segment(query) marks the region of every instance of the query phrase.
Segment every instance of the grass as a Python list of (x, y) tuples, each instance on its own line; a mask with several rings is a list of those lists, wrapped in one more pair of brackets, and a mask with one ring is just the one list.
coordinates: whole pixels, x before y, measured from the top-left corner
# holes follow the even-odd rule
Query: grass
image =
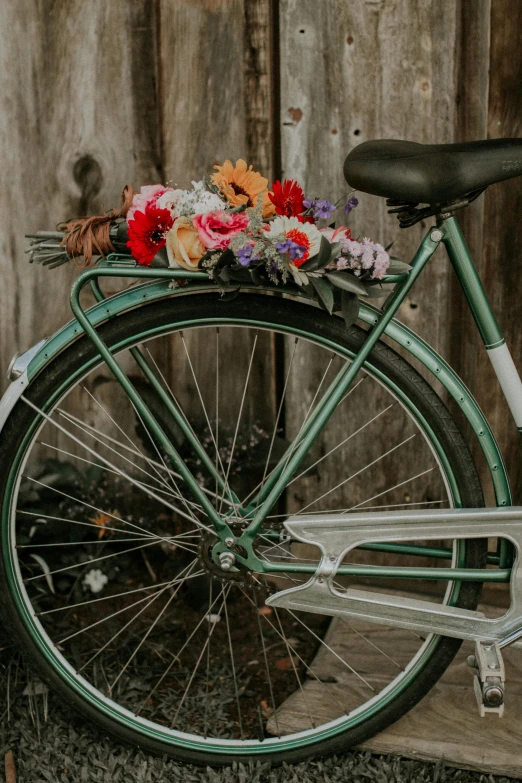
[(396, 757), (381, 757), (362, 752), (348, 752), (341, 756), (276, 767), (266, 764), (248, 765), (238, 764), (217, 770), (181, 764), (166, 758), (148, 755), (139, 750), (120, 745), (111, 738), (101, 736), (73, 716), (39, 681), (26, 667), (19, 652), (0, 638), (0, 691), (2, 703), (0, 718), (0, 780), (4, 780), (4, 758), (9, 749), (13, 753), (18, 783), (88, 783), (95, 781), (102, 783), (165, 783), (181, 781), (185, 783), (325, 783), (459, 783), (508, 783), (509, 779), (447, 767), (442, 760), (435, 764)]

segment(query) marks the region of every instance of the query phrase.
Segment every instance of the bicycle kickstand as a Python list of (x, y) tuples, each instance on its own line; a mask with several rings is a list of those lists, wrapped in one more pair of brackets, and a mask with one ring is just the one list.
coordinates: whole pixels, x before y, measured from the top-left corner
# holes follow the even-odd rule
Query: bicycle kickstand
[(476, 641), (475, 646), (475, 654), (468, 657), (467, 662), (470, 667), (475, 670), (474, 683), (474, 690), (481, 718), (488, 713), (494, 713), (502, 718), (504, 711), (505, 671), (502, 655), (498, 643), (492, 642)]

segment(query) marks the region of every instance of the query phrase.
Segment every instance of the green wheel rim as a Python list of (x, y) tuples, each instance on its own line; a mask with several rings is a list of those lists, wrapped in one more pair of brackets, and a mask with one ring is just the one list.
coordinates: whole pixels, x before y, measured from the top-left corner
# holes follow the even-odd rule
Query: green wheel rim
[[(307, 747), (335, 737), (371, 718), (396, 699), (423, 671), (441, 642), (441, 637), (432, 636), (425, 642), (406, 668), (402, 676), (393, 681), (372, 699), (348, 716), (343, 716), (320, 727), (296, 734), (258, 740), (228, 740), (198, 737), (175, 730), (165, 730), (145, 718), (138, 718), (123, 707), (114, 703), (76, 673), (53, 644), (34, 614), (27, 596), (21, 588), (22, 578), (14, 552), (13, 539), (15, 532), (12, 525), (2, 524), (2, 545), (5, 570), (13, 602), (20, 617), (35, 646), (61, 680), (85, 702), (120, 725), (139, 732), (148, 739), (171, 743), (177, 747), (198, 752), (242, 756), (260, 756)], [(321, 345), (346, 358), (352, 358), (353, 354), (346, 348), (323, 336), (318, 336), (304, 330), (251, 319), (197, 318), (174, 322), (170, 327), (164, 325), (127, 338), (111, 348), (115, 353), (169, 331), (185, 330), (198, 326), (240, 325), (257, 329), (267, 329), (288, 335), (300, 336), (316, 345)], [(393, 394), (409, 412), (420, 429), (426, 436), (442, 467), (455, 505), (461, 505), (456, 478), (441, 444), (427, 421), (408, 396), (370, 361), (364, 367)], [(14, 519), (12, 500), (16, 498), (20, 479), (19, 469), (24, 460), (40, 423), (36, 420), (29, 429), (15, 457), (8, 477), (2, 512), (4, 521)], [(87, 362), (64, 383), (47, 402), (45, 408), (47, 413), (73, 385), (97, 364), (97, 357)], [(454, 584), (448, 603), (455, 603), (460, 585)], [(459, 545), (458, 560), (463, 562), (465, 543)]]

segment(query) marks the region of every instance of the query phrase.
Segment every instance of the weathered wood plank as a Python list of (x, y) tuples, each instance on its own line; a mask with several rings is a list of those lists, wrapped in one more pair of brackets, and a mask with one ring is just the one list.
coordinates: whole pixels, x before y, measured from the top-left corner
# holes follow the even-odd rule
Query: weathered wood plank
[[(26, 265), (24, 252), (24, 232), (48, 228), (67, 217), (99, 211), (104, 206), (118, 205), (121, 189), (125, 182), (156, 178), (159, 161), (154, 112), (154, 3), (82, 2), (48, 2), (43, 4), (25, 0), (19, 3), (3, 3), (0, 12), (1, 57), (2, 61), (0, 139), (5, 180), (10, 185), (1, 189), (1, 244), (2, 284), (0, 305), (2, 313), (1, 347), (2, 369), (15, 347), (24, 348), (50, 333), (70, 316), (67, 291), (77, 271), (73, 266), (53, 272)], [(140, 120), (143, 107), (147, 110), (147, 120)]]
[[(522, 185), (519, 177), (496, 185), (487, 191), (485, 205), (483, 279), (487, 290), (517, 367), (522, 370), (522, 335), (519, 327), (521, 311), (520, 294), (520, 245), (522, 241), (522, 229), (519, 217), (522, 209)], [(520, 137), (522, 133), (522, 53), (519, 45), (518, 32), (522, 23), (522, 6), (515, 0), (496, 0), (492, 3), (490, 76), (488, 120), (488, 138)], [(522, 502), (522, 474), (519, 457), (520, 439), (487, 357), (481, 352), (479, 364), (481, 382), (478, 397), (494, 430), (506, 460), (513, 488), (515, 504)]]
[[(51, 271), (26, 264), (24, 233), (52, 227), (67, 218), (96, 213), (120, 203), (120, 194), (124, 184), (157, 181), (161, 175), (156, 92), (155, 15), (153, 1), (125, 3), (99, 0), (87, 4), (74, 0), (47, 0), (43, 3), (24, 0), (0, 5), (0, 105), (0, 149), (6, 186), (0, 191), (0, 264), (3, 283), (0, 292), (1, 327), (0, 332), (1, 377), (3, 386), (6, 365), (15, 349), (24, 350), (71, 318), (68, 290), (79, 269), (74, 264)], [(90, 398), (76, 394), (69, 408), (93, 425), (95, 421), (107, 428), (107, 422)]]
[[(458, 63), (456, 93), (457, 114), (456, 141), (470, 141), (487, 138), (489, 73), (489, 48), (491, 29), (491, 0), (481, 0), (472, 3), (463, 0), (460, 4), (457, 50)], [(474, 394), (477, 388), (477, 362), (479, 354), (483, 349), (481, 340), (457, 279), (453, 274), (451, 278), (449, 327), (450, 336), (448, 360), (464, 380)], [(478, 269), (480, 272), (482, 261), (485, 195), (468, 208), (460, 212), (457, 216)], [(473, 447), (478, 464), (483, 467), (479, 445), (472, 440), (470, 429), (457, 406), (452, 404), (451, 410)], [(493, 503), (489, 483), (483, 470), (484, 485), (488, 503)]]
[[(421, 142), (449, 142), (455, 138), (458, 7), (452, 2), (439, 3), (398, 0), (353, 3), (335, 2), (319, 4), (305, 0), (284, 0), (281, 5), (281, 108), (283, 168), (286, 176), (299, 178), (309, 195), (339, 199), (348, 189), (342, 173), (343, 158), (355, 144), (374, 138), (405, 138)], [(446, 317), (450, 288), (448, 263), (440, 250), (402, 310), (399, 317), (447, 355), (451, 336)], [(395, 218), (387, 215), (384, 200), (361, 194), (359, 207), (349, 221), (355, 236), (366, 235), (386, 243), (395, 240), (394, 253), (409, 260), (428, 225), (420, 225), (406, 231), (399, 230)], [(364, 467), (363, 444), (369, 461), (393, 444), (392, 431), (400, 438), (402, 425), (400, 417), (391, 415), (378, 422), (364, 444), (351, 443), (348, 451), (327, 466), (330, 486), (349, 475), (351, 466)], [(314, 390), (312, 383), (322, 371), (311, 354), (290, 390), (291, 405), (286, 410), (288, 432), (296, 434)], [(383, 401), (377, 394), (371, 406), (364, 391), (348, 403), (346, 413), (338, 418), (329, 441), (321, 440), (317, 448), (325, 451), (356, 427), (377, 412)], [(372, 468), (376, 494), (394, 483), (395, 469), (389, 460)], [(404, 477), (418, 473), (418, 454), (413, 448), (400, 453)], [(357, 495), (356, 482), (348, 484), (341, 507), (349, 507), (366, 498)], [(310, 500), (318, 488), (317, 481), (310, 481), (303, 500)], [(427, 486), (424, 500), (435, 497), (436, 488)], [(403, 488), (411, 498), (410, 487)]]
[[(166, 180), (187, 187), (190, 182), (211, 173), (213, 164), (243, 157), (270, 178), (273, 164), (271, 41), (270, 0), (223, 0), (214, 2), (173, 0), (163, 0), (160, 4), (160, 26), (162, 118)], [(219, 339), (221, 367), (220, 415), (232, 430), (237, 416), (250, 355), (256, 337), (231, 330), (221, 330)], [(260, 332), (242, 421), (269, 427), (274, 421), (275, 365), (272, 342), (268, 335)], [(210, 416), (215, 409), (216, 334), (192, 335), (186, 331), (186, 345)], [(188, 410), (201, 419), (202, 407), (193, 390), (192, 374), (183, 347), (176, 341), (172, 348), (170, 376), (175, 392)], [(216, 313), (221, 305), (216, 295)]]

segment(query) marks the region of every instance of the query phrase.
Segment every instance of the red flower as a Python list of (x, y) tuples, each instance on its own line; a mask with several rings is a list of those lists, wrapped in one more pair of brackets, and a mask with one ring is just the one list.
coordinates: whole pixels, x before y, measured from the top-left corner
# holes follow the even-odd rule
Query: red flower
[(269, 192), (268, 196), (270, 200), (274, 205), (277, 214), (289, 217), (297, 217), (300, 222), (304, 222), (305, 218), (300, 214), (305, 210), (303, 202), (304, 198), (304, 193), (300, 185), (294, 180), (286, 180), (282, 184), (278, 179), (272, 186), (273, 192)]
[(136, 261), (143, 265), (150, 265), (156, 253), (164, 247), (166, 243), (165, 235), (173, 225), (173, 219), (169, 210), (165, 209), (160, 209), (147, 205), (144, 212), (135, 210), (133, 219), (128, 222), (128, 233), (129, 239), (127, 245)]

